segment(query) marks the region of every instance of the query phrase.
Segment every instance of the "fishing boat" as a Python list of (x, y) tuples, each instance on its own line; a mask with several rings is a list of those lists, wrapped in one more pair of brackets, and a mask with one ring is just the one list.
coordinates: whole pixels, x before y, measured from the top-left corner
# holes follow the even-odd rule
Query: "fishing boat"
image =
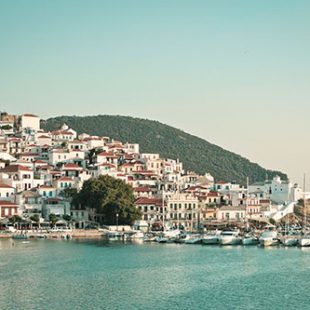
[(241, 244), (242, 239), (241, 238), (239, 235), (239, 231), (223, 231), (219, 237), (219, 244), (223, 246), (226, 245), (237, 245)]

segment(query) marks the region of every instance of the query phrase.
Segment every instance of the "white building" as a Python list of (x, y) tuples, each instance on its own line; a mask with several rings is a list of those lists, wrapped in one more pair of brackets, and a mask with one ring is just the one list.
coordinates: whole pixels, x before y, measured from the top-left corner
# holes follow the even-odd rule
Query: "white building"
[(21, 127), (22, 129), (26, 129), (28, 128), (32, 129), (36, 131), (39, 131), (40, 129), (40, 119), (38, 116), (31, 114), (23, 114), (20, 118), (21, 123)]

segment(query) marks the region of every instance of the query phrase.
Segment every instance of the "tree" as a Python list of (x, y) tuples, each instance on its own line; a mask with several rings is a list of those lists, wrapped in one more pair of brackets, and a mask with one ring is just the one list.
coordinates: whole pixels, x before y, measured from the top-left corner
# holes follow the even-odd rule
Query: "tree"
[(54, 227), (55, 225), (58, 220), (57, 216), (55, 214), (51, 213), (49, 216), (49, 220), (52, 224)]
[(13, 215), (10, 219), (9, 217), (9, 221), (13, 224), (17, 223), (22, 221), (22, 218), (21, 217), (17, 215)]
[(37, 225), (40, 221), (40, 216), (37, 214), (35, 214), (31, 216), (30, 219), (31, 220), (37, 223)]
[(97, 213), (101, 214), (103, 218), (103, 223), (109, 225), (115, 225), (118, 217), (118, 225), (126, 225), (131, 224), (136, 220), (141, 218), (141, 212), (136, 208), (134, 203), (135, 201), (132, 188), (127, 184), (121, 180), (106, 175), (96, 178), (92, 178), (84, 182), (82, 189), (73, 200), (73, 204), (76, 206), (90, 207), (95, 209)]
[(66, 214), (64, 216), (63, 214), (63, 219), (68, 222), (71, 221), (71, 216)]

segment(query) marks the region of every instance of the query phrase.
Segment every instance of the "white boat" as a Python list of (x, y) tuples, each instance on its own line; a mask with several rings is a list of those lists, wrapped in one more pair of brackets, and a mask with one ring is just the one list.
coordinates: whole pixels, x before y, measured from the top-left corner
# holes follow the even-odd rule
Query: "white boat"
[(168, 243), (169, 242), (169, 238), (164, 236), (157, 236), (155, 239), (156, 242), (161, 243)]
[(138, 231), (134, 233), (131, 237), (132, 240), (139, 240), (137, 239), (143, 240), (145, 237), (144, 233), (140, 231)]
[(109, 241), (117, 241), (121, 240), (122, 236), (122, 234), (120, 232), (116, 231), (110, 231), (107, 235), (107, 239), (108, 237)]
[(258, 238), (250, 234), (247, 234), (247, 236), (246, 234), (242, 240), (242, 244), (246, 246), (253, 245), (257, 245), (259, 241)]
[(185, 239), (185, 244), (200, 244), (202, 242), (202, 238), (201, 235), (190, 235), (189, 237)]
[(296, 246), (298, 244), (300, 237), (300, 233), (297, 233), (290, 231), (288, 233), (284, 235), (281, 239), (282, 244), (285, 246)]
[(301, 237), (299, 240), (299, 245), (302, 247), (309, 247), (310, 245), (310, 234), (306, 234), (302, 236)]
[(265, 247), (268, 246), (274, 246), (279, 245), (280, 241), (278, 237), (278, 233), (275, 231), (266, 231), (262, 233), (259, 239), (259, 243), (260, 245)]
[(202, 243), (205, 245), (215, 245), (219, 243), (219, 236), (221, 233), (221, 231), (213, 231), (215, 232), (210, 232), (205, 235), (204, 236), (202, 239)]
[(237, 245), (241, 244), (242, 239), (241, 238), (239, 235), (239, 231), (223, 231), (219, 237), (219, 244), (222, 245)]

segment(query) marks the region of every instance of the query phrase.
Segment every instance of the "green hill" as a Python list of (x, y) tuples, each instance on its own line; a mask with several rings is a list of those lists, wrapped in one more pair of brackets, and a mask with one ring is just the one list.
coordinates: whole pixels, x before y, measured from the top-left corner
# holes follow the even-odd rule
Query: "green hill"
[(211, 173), (217, 181), (221, 180), (226, 181), (235, 181), (244, 185), (247, 175), (252, 182), (265, 180), (267, 173), (269, 178), (273, 177), (277, 174), (286, 179), (286, 175), (277, 171), (266, 170), (257, 164), (253, 163), (239, 155), (235, 154), (195, 136), (191, 135), (180, 130), (156, 121), (122, 116), (99, 115), (82, 117), (72, 116), (62, 116), (42, 121), (42, 127), (46, 130), (55, 130), (65, 123), (79, 133), (87, 133), (93, 135), (107, 136), (123, 142), (140, 143), (140, 152), (160, 153), (163, 158), (178, 158), (183, 162), (185, 170), (191, 170), (203, 174), (207, 172)]

